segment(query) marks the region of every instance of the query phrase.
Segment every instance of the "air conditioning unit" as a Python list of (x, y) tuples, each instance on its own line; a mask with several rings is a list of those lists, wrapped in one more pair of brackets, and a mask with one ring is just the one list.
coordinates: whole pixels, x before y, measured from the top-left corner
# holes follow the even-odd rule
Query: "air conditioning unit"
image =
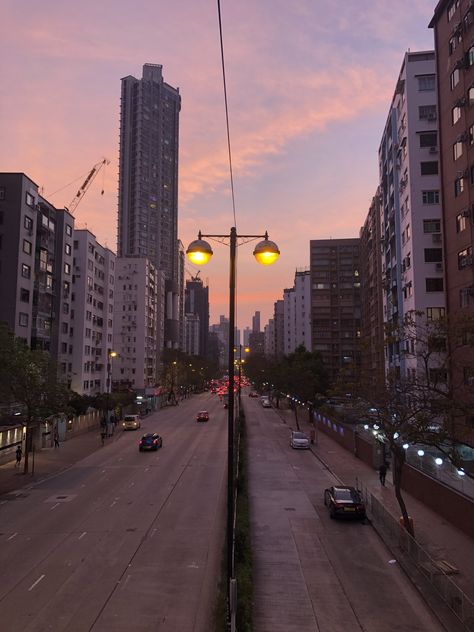
[(437, 154), (438, 152), (438, 150), (436, 146), (432, 146), (431, 148), (430, 146), (429, 153), (432, 154)]
[(442, 272), (443, 270), (443, 264), (441, 262), (437, 262), (436, 264), (435, 262), (435, 268), (437, 272)]

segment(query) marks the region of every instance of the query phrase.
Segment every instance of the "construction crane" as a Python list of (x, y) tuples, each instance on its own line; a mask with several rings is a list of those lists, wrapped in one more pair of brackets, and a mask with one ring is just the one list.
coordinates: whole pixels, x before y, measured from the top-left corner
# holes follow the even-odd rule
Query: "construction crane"
[[(83, 198), (85, 194), (102, 167), (110, 164), (110, 161), (105, 158), (99, 162), (95, 164), (87, 176), (85, 180), (77, 192), (70, 204), (66, 207), (69, 212), (73, 215), (75, 210)], [(102, 188), (101, 195), (104, 195), (104, 190)]]

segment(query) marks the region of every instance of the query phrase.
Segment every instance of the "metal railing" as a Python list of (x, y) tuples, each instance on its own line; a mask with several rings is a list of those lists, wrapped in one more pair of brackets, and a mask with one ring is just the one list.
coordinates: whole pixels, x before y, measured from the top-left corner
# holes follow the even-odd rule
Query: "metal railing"
[[(402, 556), (406, 559), (427, 579), (450, 609), (469, 632), (474, 632), (474, 602), (468, 597), (448, 574), (449, 570), (444, 570), (442, 562), (433, 559), (368, 489), (362, 485), (361, 491), (365, 501), (368, 515), (382, 539), (394, 555)], [(405, 571), (409, 571), (405, 564)]]

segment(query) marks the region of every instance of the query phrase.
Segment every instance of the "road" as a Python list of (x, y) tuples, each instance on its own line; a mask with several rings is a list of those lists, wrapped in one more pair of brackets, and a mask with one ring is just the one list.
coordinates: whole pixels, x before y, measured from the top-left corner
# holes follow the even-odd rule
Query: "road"
[(323, 502), (324, 489), (338, 482), (312, 452), (307, 450), (293, 450), (289, 445), (290, 429), (273, 409), (264, 409), (256, 399), (244, 398), (248, 429), (250, 494), (254, 564), (254, 632), (414, 632), (437, 632), (443, 630), (415, 589), (396, 563), (391, 562), (391, 555), (370, 525), (357, 522), (331, 520)]
[[(146, 632), (150, 631), (209, 632), (225, 530), (226, 459), (226, 412), (216, 398), (205, 393), (143, 419), (141, 431), (123, 432), (119, 439), (87, 457), (68, 470), (22, 492), (0, 506), (0, 595), (2, 632), (86, 632)], [(157, 452), (139, 453), (138, 442), (141, 432), (156, 431), (163, 436), (163, 448)], [(195, 423), (195, 412), (207, 408), (212, 416), (208, 423)]]

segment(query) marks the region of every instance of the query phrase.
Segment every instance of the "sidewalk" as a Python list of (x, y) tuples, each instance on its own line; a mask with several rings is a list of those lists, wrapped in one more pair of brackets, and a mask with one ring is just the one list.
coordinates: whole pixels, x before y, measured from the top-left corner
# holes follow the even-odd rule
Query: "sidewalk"
[[(102, 448), (100, 430), (97, 428), (68, 439), (60, 444), (59, 448), (44, 448), (36, 452), (34, 456), (34, 474), (31, 474), (33, 463), (33, 454), (29, 454), (29, 473), (23, 474), (24, 460), (23, 458), (20, 467), (15, 467), (15, 460), (0, 466), (0, 495), (7, 494), (26, 486), (34, 484), (66, 469), (95, 451)], [(119, 439), (122, 434), (121, 426), (117, 426), (113, 436), (106, 439), (106, 445)]]
[[(474, 541), (419, 501), (402, 490), (403, 495), (409, 514), (413, 519), (416, 538), (419, 544), (436, 560), (445, 560), (458, 569), (458, 573), (452, 575), (452, 579), (470, 599), (474, 601)], [(379, 480), (378, 472), (372, 468), (320, 431), (317, 435), (317, 444), (311, 446), (311, 450), (341, 483), (366, 488), (372, 493), (397, 521), (401, 513), (394, 491), (391, 472), (387, 474), (386, 487), (382, 487)], [(296, 429), (294, 413), (288, 410), (274, 409), (289, 427)], [(309, 435), (310, 427), (306, 414), (300, 414), (298, 419), (301, 430)]]

